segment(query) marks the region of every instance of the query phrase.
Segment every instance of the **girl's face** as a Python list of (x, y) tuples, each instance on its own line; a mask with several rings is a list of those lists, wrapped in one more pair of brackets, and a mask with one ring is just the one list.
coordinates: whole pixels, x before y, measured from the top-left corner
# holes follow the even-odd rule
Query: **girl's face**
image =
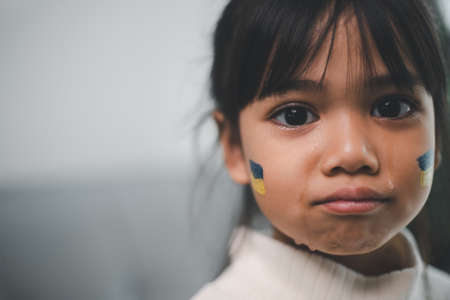
[(348, 34), (349, 30), (339, 25), (331, 58), (321, 88), (319, 84), (328, 57), (328, 46), (324, 45), (313, 65), (286, 93), (255, 101), (241, 111), (239, 119), (241, 146), (228, 143), (226, 133), (222, 139), (226, 163), (232, 178), (239, 183), (252, 183), (255, 198), (262, 211), (274, 227), (296, 242), (329, 254), (346, 255), (368, 253), (378, 248), (391, 239), (417, 215), (429, 195), (434, 168), (435, 136), (433, 102), (431, 97), (419, 83), (412, 89), (401, 89), (392, 84), (385, 66), (380, 57), (374, 52), (376, 75), (366, 81), (357, 54), (358, 41)]

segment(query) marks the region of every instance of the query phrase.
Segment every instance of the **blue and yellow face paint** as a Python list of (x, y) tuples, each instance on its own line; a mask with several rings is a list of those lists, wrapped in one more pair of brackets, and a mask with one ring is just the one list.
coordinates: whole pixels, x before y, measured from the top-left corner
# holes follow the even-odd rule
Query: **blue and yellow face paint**
[(433, 176), (434, 156), (434, 150), (430, 150), (424, 154), (417, 159), (419, 166), (421, 170), (420, 179), (420, 184), (425, 187), (431, 185)]
[(263, 170), (262, 166), (258, 164), (251, 160), (250, 159), (251, 177), (251, 183), (254, 190), (258, 193), (262, 195), (266, 195), (266, 192), (264, 184)]

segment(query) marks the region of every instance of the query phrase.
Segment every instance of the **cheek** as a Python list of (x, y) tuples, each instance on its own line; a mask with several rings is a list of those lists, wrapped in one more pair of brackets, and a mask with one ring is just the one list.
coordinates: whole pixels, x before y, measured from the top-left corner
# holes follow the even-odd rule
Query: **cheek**
[(384, 161), (386, 176), (392, 185), (398, 201), (402, 209), (393, 210), (392, 212), (410, 220), (416, 215), (425, 203), (430, 192), (434, 169), (434, 159), (435, 143), (433, 131), (429, 130), (424, 129), (404, 136), (397, 146), (392, 148), (387, 146), (383, 152), (386, 153)]
[(392, 161), (390, 170), (390, 177), (395, 193), (398, 204), (398, 209), (392, 210), (392, 214), (400, 218), (410, 221), (416, 216), (425, 203), (431, 190), (431, 182), (433, 177), (434, 167), (434, 159), (431, 158), (431, 167), (421, 170), (418, 159), (426, 153), (434, 152), (434, 149), (431, 145), (427, 148), (423, 146), (418, 146), (414, 149), (410, 149), (408, 153), (401, 151), (399, 151), (392, 156)]
[(274, 226), (278, 228), (286, 229), (294, 227), (298, 229), (304, 227), (297, 224), (303, 220), (307, 220), (305, 214), (308, 204), (304, 201), (307, 193), (310, 180), (317, 168), (317, 161), (318, 159), (317, 148), (313, 142), (307, 143), (303, 140), (301, 144), (293, 143), (268, 143), (260, 147), (260, 151), (248, 151), (250, 159), (257, 161), (262, 167), (264, 171), (264, 178), (265, 194), (259, 193), (255, 185), (252, 185), (254, 196), (261, 210)]

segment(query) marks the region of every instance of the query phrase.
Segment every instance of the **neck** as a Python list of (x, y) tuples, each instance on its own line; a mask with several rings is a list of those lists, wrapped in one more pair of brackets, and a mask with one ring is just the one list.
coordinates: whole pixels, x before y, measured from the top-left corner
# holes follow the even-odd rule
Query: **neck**
[[(353, 255), (333, 255), (317, 251), (313, 252), (328, 258), (366, 276), (375, 276), (406, 268), (413, 267), (414, 263), (413, 258), (410, 253), (407, 241), (405, 239), (401, 234), (397, 234), (383, 246), (367, 254)], [(273, 238), (298, 249), (300, 251), (306, 251), (312, 253), (306, 245), (296, 245), (292, 239), (285, 235), (277, 229), (273, 227)]]

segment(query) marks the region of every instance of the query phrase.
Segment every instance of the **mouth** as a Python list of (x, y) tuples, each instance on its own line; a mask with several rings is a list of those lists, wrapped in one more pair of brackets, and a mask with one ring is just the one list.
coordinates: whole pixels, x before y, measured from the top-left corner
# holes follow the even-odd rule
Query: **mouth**
[(343, 188), (331, 194), (324, 198), (317, 200), (312, 203), (313, 206), (321, 206), (329, 212), (340, 215), (357, 214), (366, 214), (374, 211), (382, 206), (386, 203), (391, 201), (391, 198), (367, 187), (358, 187), (354, 188)]

